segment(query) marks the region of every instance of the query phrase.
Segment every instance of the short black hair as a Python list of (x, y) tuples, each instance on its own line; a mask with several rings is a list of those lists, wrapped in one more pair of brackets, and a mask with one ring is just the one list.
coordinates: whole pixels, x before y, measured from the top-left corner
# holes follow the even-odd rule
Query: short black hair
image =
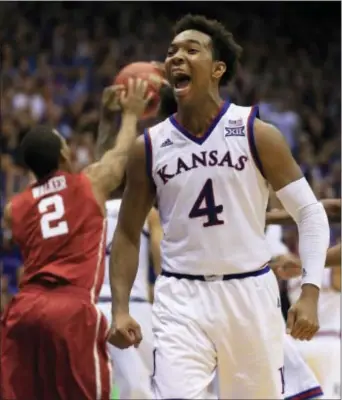
[(199, 15), (187, 14), (176, 23), (174, 27), (174, 34), (177, 35), (187, 30), (196, 30), (210, 36), (213, 46), (213, 58), (217, 61), (223, 61), (226, 65), (227, 68), (219, 83), (223, 85), (232, 80), (235, 75), (239, 60), (243, 51), (242, 47), (235, 42), (233, 34), (226, 29), (223, 24), (216, 20), (212, 19), (208, 19), (204, 16)]
[(164, 85), (159, 89), (160, 103), (158, 113), (158, 118), (163, 119), (165, 119), (171, 115), (177, 112), (177, 103), (174, 95), (173, 90), (169, 85)]
[(58, 169), (62, 144), (61, 138), (55, 133), (51, 127), (43, 125), (39, 125), (31, 129), (24, 137), (20, 145), (20, 154), (25, 164), (35, 175), (38, 179), (42, 179), (46, 177), (54, 171)]

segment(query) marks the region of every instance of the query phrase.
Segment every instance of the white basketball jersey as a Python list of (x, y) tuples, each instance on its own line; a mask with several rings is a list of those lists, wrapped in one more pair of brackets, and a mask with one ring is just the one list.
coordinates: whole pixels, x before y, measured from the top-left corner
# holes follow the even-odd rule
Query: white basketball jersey
[[(325, 331), (340, 332), (341, 328), (341, 318), (340, 309), (341, 293), (331, 288), (331, 278), (332, 270), (327, 268), (324, 272), (322, 285), (319, 298), (319, 303), (318, 314), (320, 325), (320, 330), (321, 332)], [(299, 277), (288, 281), (288, 294), (291, 304), (297, 301), (301, 292), (301, 285), (302, 279)]]
[(268, 262), (271, 257), (264, 234), (266, 209), (269, 195), (267, 184), (256, 164), (258, 157), (256, 153), (253, 132), (253, 124), (258, 108), (242, 107), (233, 104), (225, 103), (220, 112), (205, 135), (201, 138), (192, 137), (172, 116), (145, 132), (146, 155), (148, 172), (156, 186), (158, 205), (164, 233), (162, 244), (162, 267), (169, 272), (206, 275), (240, 273), (256, 270)]
[[(133, 285), (131, 293), (131, 298), (135, 297), (141, 299), (148, 301), (149, 297), (148, 286), (149, 251), (149, 236), (147, 224), (145, 223), (141, 237), (140, 243), (139, 264), (136, 278)], [(121, 204), (121, 200), (111, 200), (106, 202), (107, 220), (107, 229), (106, 252), (106, 261), (104, 282), (99, 297), (102, 298), (111, 296), (109, 273), (109, 262), (111, 246), (115, 229), (117, 224), (119, 210)]]

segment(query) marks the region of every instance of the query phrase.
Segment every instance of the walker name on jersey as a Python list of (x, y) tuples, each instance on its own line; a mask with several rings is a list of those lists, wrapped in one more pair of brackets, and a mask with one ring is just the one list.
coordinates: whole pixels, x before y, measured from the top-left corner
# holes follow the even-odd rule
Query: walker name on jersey
[(45, 195), (61, 191), (67, 188), (67, 184), (65, 176), (58, 176), (50, 179), (47, 182), (40, 186), (34, 187), (32, 190), (32, 194), (35, 199), (36, 199)]
[(203, 151), (199, 154), (191, 153), (186, 161), (178, 156), (175, 165), (170, 166), (171, 163), (165, 165), (156, 171), (164, 185), (173, 178), (183, 173), (197, 168), (218, 167), (224, 167), (233, 168), (238, 171), (242, 171), (245, 167), (246, 162), (248, 161), (248, 157), (244, 155), (239, 156), (235, 161), (228, 150), (222, 157), (217, 150), (213, 150), (209, 151)]

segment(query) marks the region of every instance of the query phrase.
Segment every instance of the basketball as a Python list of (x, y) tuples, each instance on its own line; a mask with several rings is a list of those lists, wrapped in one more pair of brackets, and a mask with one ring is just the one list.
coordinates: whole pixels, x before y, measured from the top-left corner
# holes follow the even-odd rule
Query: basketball
[(119, 72), (114, 81), (115, 84), (121, 84), (126, 85), (129, 77), (137, 78), (138, 77), (147, 81), (148, 81), (148, 92), (152, 92), (153, 96), (148, 105), (141, 119), (147, 119), (155, 116), (156, 115), (160, 100), (159, 95), (159, 84), (155, 77), (159, 77), (163, 78), (162, 73), (158, 68), (151, 63), (147, 62), (136, 62), (126, 66)]

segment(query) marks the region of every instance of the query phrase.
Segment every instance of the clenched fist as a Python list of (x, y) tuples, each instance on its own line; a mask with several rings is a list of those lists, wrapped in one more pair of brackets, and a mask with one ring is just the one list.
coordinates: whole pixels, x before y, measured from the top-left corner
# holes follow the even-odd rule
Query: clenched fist
[(127, 313), (121, 313), (113, 316), (111, 328), (109, 334), (108, 341), (113, 345), (121, 349), (125, 349), (132, 346), (138, 347), (142, 339), (142, 335), (140, 325)]

